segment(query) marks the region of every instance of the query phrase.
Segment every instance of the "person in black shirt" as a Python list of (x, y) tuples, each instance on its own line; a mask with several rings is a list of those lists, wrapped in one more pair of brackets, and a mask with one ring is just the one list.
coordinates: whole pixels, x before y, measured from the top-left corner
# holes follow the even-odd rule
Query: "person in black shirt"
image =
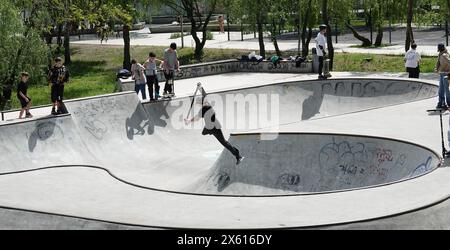
[[(53, 105), (51, 114), (53, 115), (62, 114), (62, 104), (64, 93), (64, 86), (69, 80), (70, 75), (68, 70), (63, 64), (62, 59), (59, 57), (55, 59), (55, 63), (53, 67), (49, 70), (48, 77), (48, 81), (51, 86), (51, 100)], [(56, 112), (55, 109), (57, 106), (58, 110)]]
[(203, 118), (205, 122), (205, 126), (202, 132), (202, 135), (211, 135), (215, 136), (218, 141), (236, 157), (237, 163), (235, 164), (239, 165), (244, 158), (240, 154), (239, 150), (234, 147), (225, 139), (223, 134), (222, 129), (220, 122), (216, 119), (216, 115), (214, 110), (210, 104), (202, 98), (198, 98), (196, 102), (197, 104), (202, 105), (202, 107), (199, 112), (196, 116), (189, 120), (185, 119), (186, 124), (197, 121)]
[(22, 72), (24, 73), (21, 73), (20, 83), (18, 84), (17, 93), (17, 97), (19, 100), (21, 104), (21, 110), (19, 115), (19, 119), (22, 119), (24, 113), (26, 114), (25, 118), (31, 118), (33, 117), (29, 111), (32, 105), (31, 98), (27, 96), (28, 85), (27, 83), (29, 79), (29, 74), (26, 72)]

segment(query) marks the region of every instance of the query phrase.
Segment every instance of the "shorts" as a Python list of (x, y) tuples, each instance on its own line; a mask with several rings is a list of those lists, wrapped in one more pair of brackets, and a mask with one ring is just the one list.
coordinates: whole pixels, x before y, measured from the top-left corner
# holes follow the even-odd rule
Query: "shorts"
[(27, 95), (28, 100), (29, 100), (28, 102), (20, 96), (18, 96), (18, 98), (21, 104), (22, 109), (26, 108), (31, 101), (31, 97), (30, 99)]
[(64, 85), (60, 85), (54, 84), (51, 88), (51, 99), (52, 103), (58, 102), (62, 102), (63, 101), (64, 91)]

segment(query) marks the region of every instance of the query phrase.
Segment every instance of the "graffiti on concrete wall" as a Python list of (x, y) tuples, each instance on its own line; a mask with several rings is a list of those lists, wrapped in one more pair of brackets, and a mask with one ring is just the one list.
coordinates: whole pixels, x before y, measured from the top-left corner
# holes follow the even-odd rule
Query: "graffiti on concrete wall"
[[(212, 75), (229, 73), (236, 72), (252, 72), (259, 73), (257, 72), (266, 73), (274, 72), (279, 73), (310, 73), (312, 70), (312, 66), (310, 62), (303, 63), (298, 67), (296, 67), (295, 62), (287, 61), (281, 61), (276, 67), (272, 62), (264, 61), (259, 63), (255, 62), (247, 62), (235, 60), (229, 60), (231, 61), (213, 63), (203, 64), (199, 64), (188, 66), (181, 67), (180, 71), (176, 73), (176, 79), (185, 79), (205, 76)], [(159, 77), (160, 81), (165, 81), (164, 73), (160, 72)]]
[(368, 97), (375, 97), (385, 95), (394, 95), (411, 94), (412, 98), (416, 98), (421, 90), (422, 83), (415, 83), (403, 82), (392, 80), (375, 81), (371, 80), (360, 80), (356, 81), (348, 80), (329, 80), (328, 82), (322, 83), (322, 93), (324, 94), (340, 96)]
[[(177, 73), (176, 78), (179, 79), (183, 79), (199, 77), (218, 74), (222, 74), (227, 73), (236, 72), (236, 62), (232, 61), (234, 62), (210, 63), (212, 64), (198, 65), (188, 66), (182, 67), (180, 71)], [(162, 78), (160, 78), (164, 80), (166, 79)]]
[(279, 62), (276, 67), (272, 62), (264, 61), (259, 63), (251, 62), (247, 62), (239, 61), (237, 69), (240, 72), (255, 72), (268, 73), (272, 72), (279, 73), (311, 73), (312, 69), (311, 63), (307, 62), (301, 64), (300, 67), (296, 67), (295, 62), (287, 61), (283, 61)]
[(104, 97), (94, 100), (89, 100), (82, 103), (84, 104), (74, 108), (72, 114), (81, 124), (83, 128), (87, 130), (93, 137), (99, 140), (103, 140), (105, 135), (108, 133), (108, 124), (116, 124), (116, 122), (109, 122), (104, 119), (109, 119), (114, 120), (121, 119), (116, 116), (116, 112), (126, 107), (126, 103), (119, 98), (111, 97)]
[(300, 187), (301, 179), (300, 175), (296, 173), (287, 173), (285, 174), (281, 174), (278, 178), (276, 185), (276, 187), (284, 190), (299, 191)]
[(425, 174), (426, 173), (432, 169), (431, 163), (432, 163), (432, 156), (428, 157), (426, 161), (418, 166), (417, 168), (413, 170), (410, 176), (410, 177), (414, 177)]
[(328, 173), (328, 176), (336, 176), (336, 180), (342, 185), (352, 187), (359, 185), (359, 181), (370, 179), (375, 184), (386, 180), (391, 170), (400, 171), (399, 168), (405, 167), (407, 156), (403, 153), (394, 154), (392, 149), (376, 146), (372, 144), (367, 145), (367, 143), (342, 141), (343, 142), (333, 142), (322, 147), (319, 154), (319, 160), (320, 168)]

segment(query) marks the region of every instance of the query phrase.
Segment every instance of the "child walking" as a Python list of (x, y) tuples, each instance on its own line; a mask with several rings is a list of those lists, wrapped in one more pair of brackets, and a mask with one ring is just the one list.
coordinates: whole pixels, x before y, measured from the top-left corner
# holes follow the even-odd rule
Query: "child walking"
[(21, 104), (21, 110), (19, 115), (19, 119), (23, 119), (23, 115), (25, 112), (25, 118), (31, 118), (33, 117), (29, 111), (32, 105), (31, 98), (27, 96), (28, 85), (29, 75), (27, 72), (22, 72), (21, 75), (20, 79), (20, 83), (18, 85), (17, 93), (17, 97), (19, 100)]

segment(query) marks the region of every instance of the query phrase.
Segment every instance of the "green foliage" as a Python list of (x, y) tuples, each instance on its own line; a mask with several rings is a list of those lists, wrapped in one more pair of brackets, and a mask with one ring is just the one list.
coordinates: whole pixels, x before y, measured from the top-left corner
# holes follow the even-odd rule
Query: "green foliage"
[(206, 30), (206, 40), (213, 40), (214, 38), (213, 33), (212, 32), (208, 30), (207, 32)]
[[(200, 62), (203, 56), (203, 49), (208, 39), (207, 36), (207, 27), (216, 8), (219, 1), (217, 0), (184, 0), (180, 1), (176, 0), (153, 0), (157, 4), (162, 4), (170, 8), (178, 14), (186, 15), (188, 19), (191, 23), (191, 32), (190, 32), (195, 43), (195, 59)], [(201, 32), (203, 34), (201, 38), (197, 34), (197, 32)]]
[[(399, 56), (379, 55), (368, 54), (336, 53), (335, 58), (335, 71), (352, 72), (405, 72), (403, 56)], [(421, 68), (421, 73), (433, 73), (436, 61), (436, 57), (422, 57)], [(369, 61), (365, 59), (371, 58), (372, 59)]]
[[(172, 35), (171, 33), (170, 39), (176, 39), (181, 38), (181, 33), (173, 33)], [(184, 36), (190, 36), (190, 33), (186, 32), (185, 31)]]
[(19, 14), (20, 13), (13, 1), (0, 1), (0, 33), (0, 63), (0, 87), (10, 87), (18, 81), (18, 76), (21, 71), (28, 71), (31, 75), (30, 83), (35, 84), (42, 83), (42, 74), (47, 62), (48, 49), (43, 42), (40, 36), (40, 32), (39, 28), (35, 28), (34, 20), (36, 19), (37, 11), (32, 11), (29, 17), (24, 24)]

